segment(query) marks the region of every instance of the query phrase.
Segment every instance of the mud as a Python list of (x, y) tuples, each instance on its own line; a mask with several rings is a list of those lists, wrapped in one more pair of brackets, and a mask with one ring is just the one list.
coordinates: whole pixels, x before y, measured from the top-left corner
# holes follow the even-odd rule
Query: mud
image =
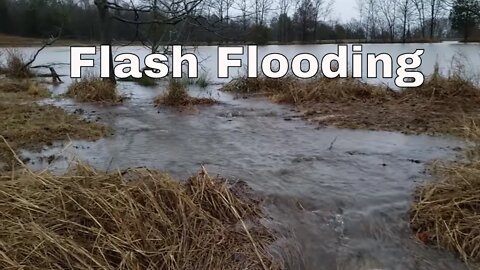
[(339, 128), (362, 129), (400, 132), (408, 134), (425, 134), (434, 135), (451, 134), (459, 136), (463, 136), (464, 131), (463, 129), (470, 119), (475, 119), (477, 122), (480, 111), (478, 107), (467, 110), (459, 104), (430, 105), (419, 102), (399, 104), (395, 102), (385, 103), (373, 103), (369, 102), (363, 103), (320, 103), (301, 106), (299, 110), (303, 113), (303, 118), (321, 127), (330, 126), (334, 126)]

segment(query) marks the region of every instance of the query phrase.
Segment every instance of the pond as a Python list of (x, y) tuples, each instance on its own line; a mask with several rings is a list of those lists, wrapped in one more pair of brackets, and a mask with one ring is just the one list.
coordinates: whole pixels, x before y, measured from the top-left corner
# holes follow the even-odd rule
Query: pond
[[(387, 85), (395, 89), (394, 80), (398, 66), (395, 60), (402, 54), (412, 53), (419, 49), (425, 51), (421, 57), (422, 63), (418, 70), (427, 76), (432, 73), (437, 64), (440, 72), (446, 74), (459, 70), (467, 76), (474, 76), (480, 74), (480, 43), (473, 43), (465, 44), (456, 42), (430, 43), (395, 44), (362, 44), (362, 70), (367, 71), (367, 54), (376, 54), (387, 53), (393, 60), (393, 72), (394, 78), (368, 78), (366, 72), (361, 76), (366, 82)], [(258, 47), (258, 66), (261, 67), (261, 61), (267, 54), (278, 53), (291, 60), (297, 55), (303, 53), (310, 53), (320, 60), (328, 53), (338, 53), (338, 45), (334, 44), (314, 45), (274, 45)], [(216, 46), (200, 46), (198, 47), (184, 47), (184, 53), (193, 53), (197, 56), (199, 64), (199, 75), (206, 76), (213, 82), (224, 82), (230, 79), (217, 79), (218, 69), (218, 51)], [(35, 64), (55, 63), (58, 74), (70, 75), (70, 47), (51, 47), (45, 49), (39, 56)], [(139, 46), (131, 46), (127, 47), (113, 47), (114, 56), (121, 53), (133, 53), (144, 59), (150, 52), (147, 48)], [(230, 57), (234, 59), (241, 59), (244, 66), (240, 68), (231, 68), (229, 74), (231, 79), (247, 72), (247, 48), (242, 55)], [(352, 45), (348, 45), (348, 70), (351, 71), (352, 59)], [(37, 48), (18, 48), (27, 56), (33, 54)], [(87, 71), (86, 74), (99, 74), (99, 69)], [(98, 54), (95, 58), (97, 66), (101, 62)], [(382, 71), (382, 63), (377, 63), (378, 70)], [(381, 72), (377, 73), (382, 76)]]

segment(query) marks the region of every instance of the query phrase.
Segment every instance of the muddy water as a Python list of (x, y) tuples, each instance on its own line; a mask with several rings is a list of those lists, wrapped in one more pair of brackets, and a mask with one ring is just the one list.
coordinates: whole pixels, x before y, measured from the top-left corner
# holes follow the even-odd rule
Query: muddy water
[[(184, 112), (163, 108), (155, 109), (150, 100), (162, 90), (139, 87), (129, 83), (121, 83), (122, 93), (131, 94), (131, 99), (119, 106), (80, 105), (67, 100), (48, 101), (93, 119), (99, 119), (113, 127), (115, 135), (94, 143), (76, 142), (61, 154), (62, 145), (37, 153), (24, 153), (32, 158), (30, 165), (37, 169), (49, 168), (61, 171), (68, 165), (70, 159), (75, 156), (102, 170), (142, 166), (164, 169), (180, 177), (195, 173), (203, 163), (210, 173), (247, 181), (254, 189), (265, 196), (269, 215), (273, 218), (273, 225), (284, 237), (277, 244), (277, 250), (283, 250), (291, 269), (465, 269), (464, 265), (450, 254), (422, 246), (412, 239), (406, 219), (413, 188), (426, 177), (423, 173), (426, 161), (454, 157), (463, 143), (452, 139), (423, 136), (407, 136), (396, 133), (343, 130), (330, 128), (318, 129), (298, 118), (296, 113), (288, 107), (279, 106), (260, 99), (239, 99), (211, 88), (209, 94), (222, 101), (221, 105)], [(193, 89), (193, 95), (207, 95), (205, 91)], [(49, 155), (55, 155), (55, 161), (48, 166)]]
[[(449, 138), (422, 136), (408, 136), (396, 133), (343, 130), (331, 128), (318, 129), (300, 119), (292, 108), (272, 104), (262, 99), (237, 99), (233, 96), (217, 91), (218, 85), (205, 90), (191, 89), (191, 95), (216, 97), (222, 104), (196, 110), (182, 111), (153, 107), (152, 98), (161, 92), (162, 87), (145, 88), (129, 83), (120, 83), (121, 92), (131, 97), (125, 104), (117, 106), (78, 104), (69, 100), (51, 100), (47, 101), (94, 120), (104, 122), (113, 128), (114, 135), (93, 143), (75, 141), (68, 149), (62, 150), (64, 145), (56, 145), (38, 153), (23, 153), (31, 158), (30, 165), (36, 169), (64, 170), (74, 156), (102, 170), (142, 166), (164, 169), (180, 177), (195, 173), (202, 164), (213, 174), (246, 181), (266, 198), (266, 206), (273, 226), (284, 236), (276, 244), (274, 251), (284, 257), (290, 269), (403, 269), (466, 269), (465, 265), (449, 253), (422, 246), (413, 239), (408, 229), (407, 214), (414, 187), (427, 177), (424, 173), (425, 163), (433, 159), (453, 158), (460, 153), (458, 148), (464, 146), (460, 141)], [(65, 55), (65, 48), (51, 48), (41, 63), (54, 62)], [(51, 89), (57, 94), (64, 92), (67, 83)], [(68, 66), (62, 66), (60, 73), (68, 74)]]

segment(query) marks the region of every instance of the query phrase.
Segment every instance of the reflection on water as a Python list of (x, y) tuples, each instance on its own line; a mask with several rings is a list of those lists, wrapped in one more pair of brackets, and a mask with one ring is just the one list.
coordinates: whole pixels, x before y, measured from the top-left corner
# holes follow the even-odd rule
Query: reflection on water
[[(121, 92), (132, 97), (120, 106), (77, 104), (68, 100), (54, 100), (50, 101), (71, 111), (83, 111), (86, 117), (107, 123), (116, 131), (112, 136), (93, 143), (74, 142), (72, 147), (60, 154), (62, 147), (46, 149), (41, 153), (24, 153), (32, 157), (30, 166), (39, 169), (49, 166), (55, 170), (64, 170), (73, 154), (102, 170), (142, 166), (164, 169), (180, 177), (194, 173), (203, 163), (210, 172), (234, 179), (240, 178), (246, 181), (266, 198), (265, 205), (272, 220), (267, 221), (283, 235), (273, 248), (273, 252), (284, 257), (291, 269), (466, 269), (465, 265), (449, 253), (422, 246), (413, 239), (409, 230), (407, 213), (414, 187), (427, 178), (424, 173), (425, 163), (433, 159), (454, 158), (463, 143), (454, 139), (424, 136), (408, 136), (396, 133), (343, 130), (331, 128), (318, 129), (300, 120), (291, 108), (272, 104), (260, 99), (236, 99), (228, 94), (216, 91), (217, 85), (206, 90), (192, 89), (192, 95), (211, 95), (223, 102), (219, 105), (185, 111), (153, 107), (152, 99), (162, 91), (162, 87), (146, 88), (125, 82), (120, 84)], [(64, 48), (49, 48), (38, 61), (52, 62), (65, 61), (69, 51)], [(57, 93), (64, 92), (67, 83), (53, 89)], [(397, 46), (425, 46), (434, 48), (438, 45), (423, 45), (413, 44)], [(441, 44), (449, 49), (452, 54), (456, 45)], [(325, 45), (313, 45), (302, 48), (318, 49)], [(53, 163), (49, 165), (46, 157), (55, 155)], [(68, 73), (63, 68), (59, 73)], [(300, 46), (286, 46), (294, 49)], [(380, 45), (368, 45), (372, 48)]]

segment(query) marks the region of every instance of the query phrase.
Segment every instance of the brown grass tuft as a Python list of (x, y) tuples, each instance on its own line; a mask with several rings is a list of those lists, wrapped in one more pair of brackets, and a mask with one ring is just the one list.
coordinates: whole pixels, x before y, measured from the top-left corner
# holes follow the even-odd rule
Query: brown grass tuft
[(28, 78), (33, 76), (32, 71), (26, 66), (26, 62), (25, 57), (20, 51), (16, 50), (6, 50), (6, 65), (0, 68), (1, 73), (4, 73), (7, 77), (18, 78)]
[(365, 83), (357, 79), (349, 78), (330, 79), (325, 77), (319, 77), (312, 79), (299, 79), (292, 76), (288, 76), (280, 79), (274, 79), (266, 77), (253, 78), (243, 77), (235, 79), (223, 87), (222, 90), (244, 94), (260, 93), (267, 96), (277, 102), (295, 104), (300, 104), (318, 102), (348, 102), (360, 100), (365, 101), (382, 101), (390, 99), (393, 92), (384, 87), (376, 86)]
[(258, 203), (243, 195), (245, 189), (237, 185), (227, 185), (224, 179), (213, 179), (204, 171), (182, 183), (161, 172), (141, 169), (104, 174), (85, 166), (79, 166), (63, 176), (54, 176), (47, 173), (37, 174), (28, 171), (11, 173), (0, 176), (0, 252), (0, 265), (2, 269), (187, 269), (281, 269), (273, 261), (267, 250), (273, 239), (272, 234), (258, 222), (262, 215)]
[(168, 88), (166, 93), (155, 98), (154, 103), (157, 106), (165, 105), (168, 106), (180, 106), (178, 107), (201, 105), (212, 105), (218, 103), (214, 99), (208, 98), (198, 98), (189, 96), (186, 86), (180, 80), (176, 79), (171, 79), (169, 82)]
[(434, 168), (434, 176), (436, 180), (421, 187), (417, 191), (416, 198), (411, 210), (411, 226), (414, 232), (420, 240), (426, 243), (442, 247), (459, 254), (465, 262), (480, 262), (480, 161), (475, 161), (468, 164), (450, 163), (438, 165)]
[(123, 97), (118, 94), (117, 89), (115, 84), (107, 80), (91, 77), (93, 78), (83, 78), (78, 81), (73, 82), (68, 88), (66, 95), (68, 97), (74, 98), (76, 100), (82, 102), (97, 102), (114, 103), (118, 103), (123, 101)]

